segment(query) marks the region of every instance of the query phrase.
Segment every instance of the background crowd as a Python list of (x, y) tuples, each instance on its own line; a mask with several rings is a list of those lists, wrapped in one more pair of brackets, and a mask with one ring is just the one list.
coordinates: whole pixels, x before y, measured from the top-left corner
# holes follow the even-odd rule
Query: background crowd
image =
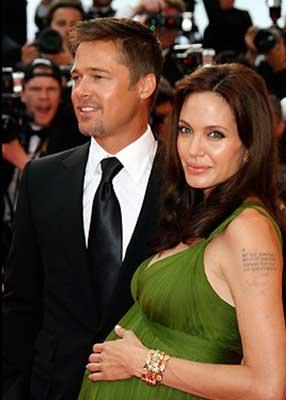
[[(92, 4), (87, 10), (79, 0), (41, 0), (36, 8), (34, 20), (38, 30), (33, 42), (26, 42), (24, 32), (12, 32), (9, 28), (9, 17), (11, 11), (7, 2), (2, 5), (4, 11), (2, 45), (2, 148), (4, 160), (1, 165), (3, 176), (1, 191), (1, 216), (4, 228), (1, 239), (4, 261), (6, 256), (11, 238), (11, 229), (17, 198), (17, 192), (22, 170), (28, 160), (61, 151), (86, 142), (87, 138), (80, 134), (70, 99), (71, 86), (70, 71), (73, 61), (73, 56), (68, 43), (68, 31), (77, 21), (99, 17), (125, 17), (140, 21), (155, 30), (161, 42), (165, 61), (156, 99), (153, 106), (150, 122), (154, 133), (158, 136), (162, 136), (167, 128), (173, 104), (174, 89), (178, 81), (198, 66), (208, 63), (221, 63), (238, 62), (251, 67), (263, 77), (267, 85), (273, 109), (276, 134), (280, 157), (279, 186), (281, 197), (285, 202), (286, 190), (286, 136), (285, 131), (286, 107), (286, 16), (281, 15), (281, 6), (269, 7), (269, 13), (272, 23), (268, 28), (261, 28), (253, 25), (251, 17), (247, 10), (236, 9), (234, 0), (203, 0), (209, 23), (201, 36), (193, 13), (197, 2), (185, 2), (181, 0), (140, 0), (132, 6), (127, 3), (117, 9), (113, 9), (111, 0), (93, 0)], [(280, 17), (284, 22), (284, 27), (278, 26), (277, 21)], [(44, 74), (40, 67), (44, 67)]]
[[(154, 105), (150, 122), (156, 134), (162, 135), (166, 127), (172, 107), (173, 92), (176, 82), (199, 65), (210, 62), (221, 63), (237, 61), (252, 67), (265, 79), (273, 103), (277, 124), (277, 138), (281, 160), (280, 191), (285, 200), (285, 133), (286, 71), (285, 26), (281, 28), (277, 24), (277, 20), (286, 17), (281, 14), (281, 6), (269, 7), (269, 13), (272, 23), (268, 28), (261, 28), (253, 25), (251, 17), (247, 10), (237, 9), (233, 0), (203, 0), (209, 23), (201, 36), (194, 15), (196, 1), (186, 2), (182, 0), (140, 0), (132, 6), (127, 3), (117, 9), (113, 9), (111, 0), (93, 0), (92, 5), (87, 8), (78, 0), (41, 0), (36, 8), (34, 18), (38, 30), (35, 38), (31, 43), (26, 41), (23, 32), (13, 33), (8, 27), (10, 14), (8, 2), (4, 2), (2, 6), (4, 12), (2, 46), (2, 66), (4, 70), (2, 77), (3, 132), (2, 137), (4, 158), (7, 162), (2, 166), (4, 174), (1, 211), (5, 224), (4, 234), (2, 240), (6, 249), (9, 242), (9, 233), (17, 197), (17, 183), (22, 169), (28, 159), (37, 157), (63, 150), (82, 143), (87, 140), (79, 133), (70, 100), (70, 80), (69, 73), (73, 60), (68, 44), (68, 31), (76, 21), (98, 17), (125, 17), (142, 21), (157, 32), (162, 45), (165, 59), (163, 74), (159, 87), (157, 99)], [(53, 69), (59, 68), (60, 79), (60, 98), (47, 99), (50, 95), (44, 95), (41, 86), (45, 79), (41, 79), (40, 88), (32, 100), (23, 100), (24, 93), (28, 91), (27, 78), (22, 79), (27, 67), (31, 69), (31, 62), (36, 58), (46, 58), (54, 63)], [(38, 102), (43, 114), (51, 102), (55, 110), (44, 122), (36, 121), (30, 101)], [(35, 145), (35, 138), (42, 143)]]
[[(275, 132), (271, 154), (275, 159), (275, 148), (279, 154), (279, 168), (264, 172), (275, 187), (271, 187), (265, 199), (277, 190), (279, 199), (279, 210), (285, 213), (286, 185), (286, 16), (282, 15), (283, 26), (278, 26), (277, 21), (281, 16), (281, 5), (268, 6), (272, 24), (267, 28), (254, 26), (249, 11), (237, 9), (232, 0), (203, 0), (209, 23), (201, 35), (194, 17), (196, 3), (182, 0), (140, 0), (133, 5), (125, 4), (115, 10), (110, 0), (95, 0), (87, 10), (79, 0), (41, 0), (37, 6), (34, 18), (38, 29), (33, 41), (27, 41), (24, 35), (14, 36), (9, 29), (8, 11), (4, 20), (2, 40), (2, 115), (1, 214), (3, 228), (1, 236), (2, 260), (2, 272), (4, 276), (7, 257), (10, 249), (10, 274), (6, 282), (13, 282), (6, 295), (8, 307), (7, 315), (13, 314), (13, 296), (19, 290), (15, 304), (21, 308), (30, 303), (39, 308), (42, 290), (49, 310), (53, 310), (61, 322), (66, 318), (71, 328), (71, 341), (62, 352), (63, 358), (77, 352), (75, 347), (71, 353), (72, 337), (76, 337), (81, 362), (85, 361), (88, 347), (95, 337), (101, 341), (132, 303), (129, 286), (133, 270), (143, 259), (152, 254), (148, 246), (138, 249), (157, 225), (159, 210), (159, 174), (155, 167), (159, 162), (159, 143), (163, 142), (170, 130), (172, 112), (175, 108), (175, 94), (179, 89), (185, 77), (202, 66), (238, 63), (243, 67), (237, 76), (247, 76), (247, 68), (259, 74), (258, 86), (264, 83), (261, 97), (273, 115), (266, 115), (267, 134)], [(137, 199), (132, 201), (137, 187), (128, 181), (127, 167), (116, 177), (122, 166), (116, 167), (114, 187), (123, 211), (123, 251), (117, 263), (125, 265), (128, 276), (119, 276), (104, 318), (100, 315), (102, 311), (98, 306), (98, 315), (103, 321), (89, 321), (92, 308), (81, 310), (83, 293), (92, 306), (91, 284), (80, 274), (79, 282), (73, 277), (63, 290), (58, 284), (65, 280), (66, 272), (62, 267), (66, 262), (61, 241), (70, 238), (67, 247), (74, 243), (74, 268), (88, 264), (85, 252), (77, 250), (85, 244), (80, 235), (79, 198), (83, 193), (83, 215), (86, 246), (89, 250), (88, 232), (93, 212), (91, 204), (100, 175), (90, 171), (102, 149), (110, 155), (122, 151), (121, 141), (131, 146), (144, 131), (143, 126), (149, 126), (142, 137), (141, 149), (135, 145), (132, 150), (138, 159), (133, 161), (139, 171), (147, 152), (152, 154), (146, 163)], [(96, 32), (94, 48), (89, 46), (90, 20), (114, 17), (141, 22), (155, 32), (161, 46), (157, 49), (155, 58), (146, 53), (146, 63), (139, 54), (140, 65), (130, 67), (130, 82), (136, 81), (135, 93), (130, 88), (121, 63), (112, 64), (114, 48), (112, 42), (117, 40), (112, 29)], [(102, 70), (105, 75), (104, 60), (114, 66), (113, 73), (121, 78), (113, 92), (106, 83), (90, 80), (88, 65), (92, 65), (95, 54), (88, 49), (96, 50), (101, 57)], [(104, 106), (111, 116), (105, 123), (114, 136), (112, 145), (104, 136), (96, 136), (103, 126), (98, 125), (93, 133), (85, 114)], [(235, 169), (241, 164), (251, 180), (251, 173), (255, 173), (254, 160), (256, 156), (264, 166), (266, 160), (255, 150), (243, 139), (244, 152), (240, 151), (239, 162)], [(62, 237), (54, 218), (60, 207), (62, 211), (61, 218), (69, 217), (70, 226), (64, 225)], [(80, 21), (85, 23), (78, 39), (71, 45), (70, 30)], [(256, 122), (263, 142), (262, 116), (256, 115), (254, 98), (249, 98), (253, 103), (251, 120)], [(30, 276), (18, 269), (27, 254), (31, 255)], [(181, 236), (173, 243), (170, 238), (158, 248), (163, 251), (179, 244)], [(211, 89), (198, 89), (198, 94), (202, 91), (219, 90), (220, 72), (218, 67), (218, 80), (210, 85)], [(199, 237), (211, 237), (212, 230), (206, 223), (205, 231), (198, 227)], [(94, 91), (103, 104), (90, 103), (85, 99)], [(253, 192), (258, 196), (266, 189), (265, 180), (263, 190), (253, 181)], [(203, 116), (203, 102), (210, 102), (207, 95), (199, 105), (197, 116)], [(83, 326), (74, 324), (73, 312), (82, 318)], [(70, 314), (65, 312), (65, 306), (57, 304), (63, 302), (72, 302)], [(199, 226), (204, 217), (193, 201), (194, 213), (200, 216)], [(123, 129), (125, 118), (133, 121), (128, 126), (132, 135)], [(38, 266), (42, 263), (42, 271), (50, 269), (51, 274), (40, 276)], [(84, 187), (79, 189), (80, 175), (85, 169)], [(118, 302), (119, 287), (126, 297), (122, 304)], [(15, 239), (11, 246), (13, 224), (17, 219)], [(43, 318), (47, 325), (55, 323), (46, 313)], [(167, 224), (177, 226), (171, 211)], [(183, 144), (184, 132), (190, 128), (187, 123), (179, 135)], [(38, 370), (33, 371), (37, 380), (41, 374), (41, 358)], [(153, 223), (149, 226), (143, 224), (149, 213)], [(21, 283), (21, 275), (30, 289), (28, 294)], [(53, 291), (63, 294), (63, 300), (55, 299)], [(82, 285), (82, 291), (76, 294), (74, 283)], [(84, 365), (76, 365), (76, 373), (79, 377)], [(225, 75), (233, 76), (231, 67), (225, 67)], [(247, 189), (241, 198), (238, 193), (236, 200), (247, 199)], [(232, 97), (238, 97), (242, 105), (241, 93), (237, 90)], [(62, 164), (73, 172), (68, 178)], [(43, 338), (51, 342), (47, 348), (54, 348), (53, 338)], [(235, 115), (244, 125), (246, 117)], [(75, 381), (73, 391), (79, 391), (79, 383)], [(173, 206), (180, 198), (178, 186), (178, 199), (170, 199)], [(189, 237), (196, 239), (196, 227)], [(254, 93), (245, 85), (245, 94)], [(135, 236), (136, 246), (128, 246)], [(121, 193), (123, 185), (131, 192)], [(184, 218), (179, 217), (179, 224), (184, 225)], [(85, 398), (92, 399), (92, 389)], [(237, 180), (234, 191), (238, 192), (239, 184)], [(37, 158), (44, 158), (43, 163), (37, 163)], [(83, 156), (79, 164), (76, 154)], [(120, 87), (125, 93), (120, 99)], [(234, 206), (229, 199), (229, 211)], [(41, 321), (31, 321), (31, 327)], [(39, 349), (46, 348), (36, 341)], [(195, 109), (196, 103), (190, 107), (190, 112)], [(136, 119), (129, 116), (136, 111)], [(244, 130), (240, 128), (239, 135), (244, 135)], [(58, 370), (56, 379), (62, 379)], [(268, 151), (264, 142), (264, 155)], [(123, 32), (118, 27), (117, 36)], [(276, 163), (269, 162), (269, 169)], [(22, 343), (29, 339), (22, 336)], [(136, 225), (137, 217), (142, 225)], [(272, 207), (276, 201), (273, 194)], [(245, 82), (252, 79), (251, 73)], [(90, 136), (96, 137), (95, 141), (90, 140)], [(174, 177), (174, 186), (179, 185)], [(117, 133), (121, 129), (122, 139)], [(151, 64), (156, 66), (149, 71)], [(94, 281), (97, 286), (97, 274)]]

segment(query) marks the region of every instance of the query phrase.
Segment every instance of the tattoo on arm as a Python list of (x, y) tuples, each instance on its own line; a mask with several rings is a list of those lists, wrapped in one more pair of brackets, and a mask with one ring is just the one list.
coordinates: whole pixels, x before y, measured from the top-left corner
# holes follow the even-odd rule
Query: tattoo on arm
[(250, 251), (246, 249), (242, 249), (242, 253), (241, 256), (243, 272), (248, 273), (249, 275), (247, 282), (249, 286), (265, 286), (267, 278), (271, 272), (277, 271), (277, 261), (275, 256), (273, 253), (269, 252)]
[(276, 263), (276, 259), (273, 253), (261, 252), (255, 252), (247, 251), (246, 249), (242, 249), (242, 260), (243, 270), (246, 272), (251, 271), (253, 272), (258, 271), (262, 271), (269, 272), (267, 271), (277, 270)]

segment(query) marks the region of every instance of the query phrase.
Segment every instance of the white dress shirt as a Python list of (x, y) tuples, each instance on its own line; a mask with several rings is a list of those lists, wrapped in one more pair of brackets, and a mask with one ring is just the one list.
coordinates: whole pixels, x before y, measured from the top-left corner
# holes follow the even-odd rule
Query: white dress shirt
[(124, 259), (127, 248), (137, 222), (144, 198), (148, 182), (157, 148), (157, 143), (149, 125), (146, 132), (138, 139), (114, 155), (107, 153), (92, 137), (85, 173), (83, 195), (83, 216), (86, 245), (88, 245), (88, 241), (93, 199), (96, 191), (101, 179), (102, 172), (100, 163), (102, 159), (109, 157), (116, 157), (122, 164), (124, 168), (113, 178), (113, 187), (121, 208), (123, 241), (122, 246), (122, 258)]

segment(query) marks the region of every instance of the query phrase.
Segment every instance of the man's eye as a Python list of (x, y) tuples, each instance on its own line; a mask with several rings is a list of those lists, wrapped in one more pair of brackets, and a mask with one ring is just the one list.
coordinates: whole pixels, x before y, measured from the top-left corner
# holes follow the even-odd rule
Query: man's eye
[(67, 25), (67, 21), (63, 20), (58, 20), (57, 22), (56, 20), (56, 25), (59, 27), (65, 27)]
[(79, 81), (80, 77), (78, 76), (71, 76), (71, 79), (73, 83), (77, 83)]

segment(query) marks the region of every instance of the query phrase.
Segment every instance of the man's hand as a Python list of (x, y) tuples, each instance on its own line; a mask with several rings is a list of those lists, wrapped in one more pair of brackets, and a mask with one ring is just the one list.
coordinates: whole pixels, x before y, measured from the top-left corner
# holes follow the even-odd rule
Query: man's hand
[(140, 0), (138, 4), (134, 7), (136, 14), (149, 13), (158, 13), (162, 11), (166, 6), (164, 0)]

